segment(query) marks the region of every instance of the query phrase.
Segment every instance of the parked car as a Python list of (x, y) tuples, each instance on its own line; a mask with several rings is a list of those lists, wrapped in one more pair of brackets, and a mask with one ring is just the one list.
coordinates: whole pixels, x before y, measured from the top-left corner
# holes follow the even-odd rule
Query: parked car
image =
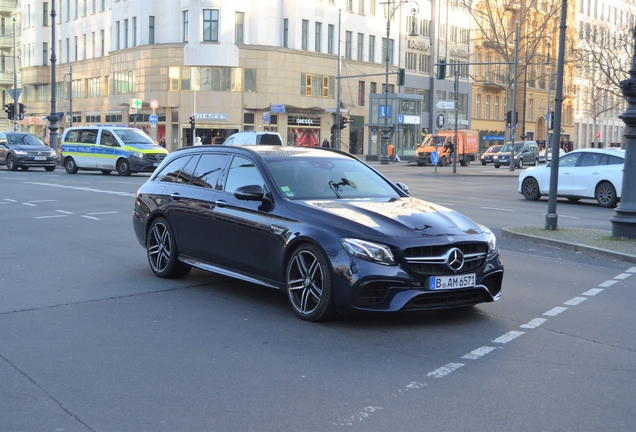
[(230, 135), (223, 143), (223, 145), (283, 145), (283, 141), (281, 136), (278, 132), (242, 131)]
[[(571, 201), (577, 201), (581, 199), (595, 199), (600, 207), (615, 207), (621, 195), (625, 153), (625, 150), (584, 148), (575, 150), (565, 154), (559, 158), (557, 197), (566, 197)], [(549, 194), (551, 167), (549, 162), (546, 166), (534, 167), (523, 171), (519, 177), (518, 190), (527, 200), (538, 200), (541, 196)]]
[[(523, 141), (514, 143), (514, 163), (517, 168), (522, 168), (525, 164), (530, 163), (535, 166), (539, 165), (539, 149), (536, 141)], [(506, 143), (499, 151), (498, 153), (493, 156), (493, 163), (495, 168), (500, 168), (501, 165), (510, 166), (511, 158), (513, 147), (512, 143)]]
[(406, 185), (395, 184), (354, 156), (334, 149), (292, 146), (200, 146), (180, 149), (170, 154), (157, 170), (138, 191), (133, 214), (133, 223), (137, 240), (145, 248), (150, 267), (161, 278), (183, 277), (195, 267), (285, 291), (293, 310), (304, 320), (315, 321), (327, 319), (336, 312), (419, 310), (467, 306), (499, 299), (504, 269), (493, 234), (489, 229), (450, 209), (409, 196)]
[(481, 154), (480, 158), (481, 164), (485, 166), (489, 163), (493, 163), (493, 158), (496, 153), (498, 153), (502, 146), (503, 145), (491, 145), (485, 152)]
[(24, 170), (34, 167), (41, 167), (48, 171), (54, 171), (59, 159), (56, 151), (42, 142), (39, 137), (31, 133), (19, 132), (0, 132), (0, 164), (4, 164), (8, 170), (14, 171), (20, 168)]
[[(544, 148), (540, 150), (539, 157), (539, 162), (542, 163), (546, 163), (546, 159), (545, 148)], [(548, 149), (547, 162), (550, 162), (552, 158), (552, 148)], [(565, 154), (565, 151), (559, 147), (558, 151), (559, 157), (560, 157)]]

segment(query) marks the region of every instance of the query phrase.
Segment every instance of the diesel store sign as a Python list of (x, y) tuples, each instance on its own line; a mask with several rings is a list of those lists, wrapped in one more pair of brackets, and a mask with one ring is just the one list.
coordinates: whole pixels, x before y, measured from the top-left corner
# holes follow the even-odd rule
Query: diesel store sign
[(321, 119), (319, 116), (300, 116), (288, 115), (288, 126), (299, 126), (316, 127), (320, 127)]

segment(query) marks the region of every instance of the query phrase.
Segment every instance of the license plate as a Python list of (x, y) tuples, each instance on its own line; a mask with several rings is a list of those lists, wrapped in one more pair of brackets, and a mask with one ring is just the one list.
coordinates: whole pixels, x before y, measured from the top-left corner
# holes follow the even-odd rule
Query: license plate
[(44, 156), (36, 156), (35, 155), (34, 160), (46, 160), (46, 157)]
[(156, 167), (160, 164), (158, 163), (152, 163), (153, 168), (154, 167)]
[(474, 287), (476, 279), (476, 274), (465, 274), (461, 275), (451, 276), (430, 277), (429, 290), (435, 290), (450, 289), (463, 288)]

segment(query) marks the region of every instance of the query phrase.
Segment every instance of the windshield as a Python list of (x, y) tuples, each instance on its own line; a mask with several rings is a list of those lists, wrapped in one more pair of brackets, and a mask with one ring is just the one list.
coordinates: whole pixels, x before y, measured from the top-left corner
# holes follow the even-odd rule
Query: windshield
[(46, 145), (35, 135), (31, 134), (11, 134), (7, 136), (7, 140), (9, 145), (29, 145), (42, 146)]
[(155, 145), (156, 143), (146, 134), (142, 131), (137, 129), (114, 129), (114, 131), (125, 144), (132, 144), (130, 143), (139, 144), (150, 144)]
[(432, 137), (428, 144), (428, 145), (433, 146), (443, 146), (445, 142), (446, 138), (447, 137)]
[(322, 157), (296, 157), (292, 158), (266, 159), (266, 161), (279, 188), (284, 195), (291, 200), (324, 199), (328, 200), (339, 199), (399, 198), (399, 194), (392, 186), (375, 172), (360, 162), (349, 159)]
[(499, 152), (501, 146), (492, 146), (486, 151), (489, 153), (495, 153)]
[[(508, 143), (509, 144), (505, 144), (500, 150), (502, 152), (511, 152), (512, 150), (512, 144)], [(515, 153), (519, 152), (523, 145), (523, 143), (515, 143), (514, 145), (514, 149)]]

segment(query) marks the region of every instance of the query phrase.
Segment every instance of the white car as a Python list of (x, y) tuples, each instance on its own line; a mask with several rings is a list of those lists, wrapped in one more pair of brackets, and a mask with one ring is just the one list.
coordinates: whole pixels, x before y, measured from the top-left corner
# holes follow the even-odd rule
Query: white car
[[(595, 199), (601, 207), (615, 207), (621, 196), (625, 151), (617, 149), (607, 149), (586, 148), (574, 150), (559, 157), (558, 185), (557, 196), (566, 198), (573, 202), (582, 199)], [(549, 195), (551, 167), (549, 163), (545, 166), (531, 167), (520, 173), (518, 184), (518, 191), (528, 200), (537, 200), (543, 195)]]
[[(539, 155), (539, 159), (540, 163), (546, 163), (546, 161), (545, 148), (541, 149)], [(550, 148), (548, 152), (547, 162), (550, 162), (552, 157), (552, 149)], [(560, 157), (565, 154), (564, 150), (560, 148), (559, 148), (558, 152)]]

